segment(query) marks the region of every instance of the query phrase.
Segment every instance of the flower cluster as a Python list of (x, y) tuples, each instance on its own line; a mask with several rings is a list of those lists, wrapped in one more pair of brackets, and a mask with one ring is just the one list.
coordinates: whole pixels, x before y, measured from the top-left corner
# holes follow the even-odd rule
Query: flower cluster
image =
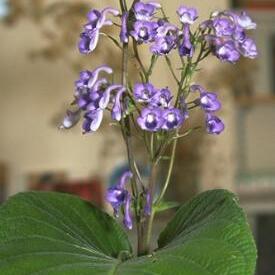
[[(120, 124), (123, 136), (129, 149), (131, 145), (129, 141), (133, 134), (131, 123), (138, 124), (140, 131), (133, 131), (143, 138), (152, 167), (158, 163), (172, 140), (176, 147), (176, 141), (192, 132), (188, 131), (181, 133), (181, 128), (189, 116), (188, 110), (199, 107), (203, 110), (205, 117), (206, 131), (210, 134), (218, 135), (226, 128), (222, 120), (215, 113), (220, 110), (221, 105), (216, 93), (207, 91), (201, 85), (191, 85), (192, 77), (197, 70), (199, 63), (212, 53), (222, 61), (235, 63), (242, 57), (255, 58), (257, 54), (257, 49), (254, 41), (247, 35), (247, 31), (256, 28), (256, 24), (252, 20), (245, 12), (237, 13), (226, 11), (213, 13), (209, 20), (203, 22), (193, 31), (193, 25), (199, 17), (196, 9), (182, 5), (176, 10), (180, 23), (177, 25), (170, 23), (160, 3), (150, 1), (135, 1), (128, 11), (125, 1), (120, 1), (121, 11), (108, 7), (100, 11), (95, 9), (91, 10), (87, 16), (88, 22), (84, 25), (78, 46), (80, 53), (88, 54), (94, 51), (99, 41), (99, 37), (102, 33), (122, 50), (122, 70), (121, 74), (122, 84), (117, 84), (109, 79), (116, 79), (113, 70), (105, 65), (98, 67), (92, 71), (82, 71), (75, 84), (74, 103), (76, 107), (74, 111), (68, 110), (60, 128), (67, 129), (72, 127), (83, 117), (83, 133), (93, 133), (100, 127), (105, 111), (110, 111), (112, 119), (118, 122), (122, 120)], [(123, 221), (126, 228), (132, 229), (133, 225), (131, 207), (135, 207), (135, 215), (143, 222), (152, 214), (153, 192), (150, 182), (146, 184), (140, 176), (139, 168), (135, 166), (135, 159), (128, 149), (131, 170), (123, 174), (118, 183), (107, 190), (106, 198), (113, 208), (115, 217), (119, 216), (120, 210), (123, 214)], [(149, 81), (156, 63), (161, 56), (165, 56), (165, 60), (178, 87), (178, 92), (174, 100), (169, 87), (158, 89)], [(137, 70), (140, 76), (141, 82), (132, 83), (128, 77), (129, 57), (130, 52), (139, 64)], [(150, 64), (148, 68), (140, 57), (137, 48), (142, 44), (148, 45), (152, 54)], [(167, 55), (173, 51), (177, 51), (177, 55), (181, 65), (178, 72)], [(117, 37), (103, 33), (102, 27), (113, 25), (119, 28)], [(194, 100), (186, 103), (190, 91), (200, 95)], [(118, 18), (116, 24), (106, 17), (110, 14)], [(173, 149), (170, 160), (172, 165), (176, 154)], [(164, 188), (156, 201), (161, 201), (165, 192)], [(151, 142), (149, 147), (147, 142), (150, 135)], [(133, 177), (132, 184), (128, 187), (128, 183)], [(143, 130), (151, 134), (141, 133)]]
[(75, 112), (68, 111), (60, 128), (70, 128), (78, 122), (80, 118), (80, 113), (83, 112), (84, 121), (82, 127), (84, 133), (95, 132), (99, 127), (102, 121), (104, 110), (108, 109), (109, 105), (112, 105), (111, 112), (112, 119), (116, 121), (120, 121), (123, 113), (122, 103), (121, 102), (123, 93), (127, 90), (122, 85), (116, 84), (110, 84), (106, 78), (99, 78), (100, 73), (104, 72), (111, 75), (113, 71), (109, 66), (101, 66), (92, 71), (81, 71), (79, 79), (75, 83), (75, 103), (79, 109)]
[(181, 110), (172, 106), (172, 96), (169, 88), (157, 89), (150, 83), (142, 84), (144, 83), (137, 83), (134, 88), (134, 96), (135, 100), (145, 106), (142, 110), (140, 116), (136, 119), (141, 129), (152, 132), (163, 130), (167, 131), (175, 129), (181, 127), (185, 120), (187, 116), (186, 112), (183, 108)]
[(119, 16), (119, 11), (115, 9), (111, 8), (106, 8), (101, 11), (94, 9), (89, 12), (87, 16), (88, 22), (88, 23), (84, 25), (83, 30), (83, 31), (80, 36), (80, 40), (78, 45), (80, 53), (84, 54), (88, 54), (92, 52), (96, 47), (98, 43), (101, 28), (105, 26), (109, 26), (113, 24), (114, 23), (110, 20), (106, 18), (107, 14), (111, 14), (115, 16)]
[(158, 9), (161, 9), (161, 5), (156, 2), (137, 2), (134, 6), (134, 23), (130, 27), (128, 23), (128, 14), (124, 14), (122, 17), (122, 28), (120, 36), (122, 42), (127, 42), (130, 34), (138, 44), (147, 43), (151, 43), (150, 49), (153, 54), (158, 55), (166, 55), (174, 49), (178, 47), (180, 56), (191, 56), (193, 53), (193, 48), (190, 35), (190, 26), (198, 18), (196, 9), (182, 6), (178, 9), (178, 14), (182, 23), (182, 30), (175, 25), (168, 22), (166, 18), (157, 18), (155, 15)]
[(114, 214), (116, 218), (117, 216), (118, 218), (120, 209), (123, 208), (124, 215), (124, 219), (123, 221), (126, 228), (131, 229), (132, 229), (133, 226), (131, 214), (131, 195), (128, 190), (127, 191), (126, 185), (131, 179), (133, 175), (130, 171), (126, 171), (121, 177), (118, 183), (114, 186), (110, 187), (107, 191), (106, 197), (107, 201), (111, 204), (114, 210)]
[(201, 28), (204, 30), (210, 30), (212, 34), (205, 35), (205, 39), (209, 42), (213, 50), (213, 52), (220, 60), (229, 62), (233, 63), (237, 62), (240, 58), (242, 56), (253, 59), (257, 56), (257, 48), (255, 42), (249, 37), (247, 35), (246, 30), (256, 29), (256, 24), (252, 20), (245, 12), (239, 14), (227, 11), (228, 12), (217, 12), (213, 14), (211, 19), (206, 21), (201, 24)]
[(199, 91), (200, 96), (196, 101), (195, 99), (195, 104), (199, 105), (205, 112), (206, 124), (206, 128), (208, 133), (211, 134), (219, 134), (223, 131), (225, 127), (224, 124), (221, 119), (217, 117), (214, 113), (215, 112), (221, 109), (221, 104), (218, 99), (216, 93), (206, 91), (202, 86), (198, 85), (192, 85), (189, 89), (193, 92)]

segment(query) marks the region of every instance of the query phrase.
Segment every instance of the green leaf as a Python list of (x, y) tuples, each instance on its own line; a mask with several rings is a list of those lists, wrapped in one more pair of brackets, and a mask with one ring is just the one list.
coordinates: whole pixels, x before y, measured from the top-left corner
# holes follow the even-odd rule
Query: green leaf
[(0, 210), (0, 274), (11, 275), (51, 274), (56, 275), (62, 274), (66, 275), (105, 274), (113, 274), (121, 258), (131, 255), (131, 248), (126, 235), (122, 229), (115, 220), (90, 204), (74, 196), (59, 193), (37, 192), (32, 192), (28, 193), (21, 193), (11, 198)]
[(256, 250), (253, 239), (243, 212), (239, 206), (235, 195), (224, 190), (214, 190), (201, 194), (191, 201), (181, 207), (175, 216), (165, 229), (161, 234), (159, 240), (159, 249), (150, 257), (147, 256), (124, 262), (118, 268), (119, 272), (116, 274), (133, 274), (186, 275), (250, 275), (254, 274), (256, 258)]
[(164, 201), (160, 202), (160, 204), (153, 206), (154, 212), (156, 213), (161, 212), (174, 208), (178, 207), (181, 205), (177, 202), (169, 201)]
[(88, 274), (145, 275), (252, 275), (255, 269), (256, 253), (254, 242), (243, 212), (239, 206), (235, 195), (223, 190), (216, 190), (203, 193), (181, 207), (166, 228), (161, 234), (158, 242), (159, 247), (152, 255), (129, 259), (131, 252), (131, 247), (124, 232), (112, 218), (98, 210), (89, 204), (73, 196), (50, 193), (27, 193), (18, 195), (11, 199), (0, 211), (0, 274), (15, 275), (32, 275), (36, 274), (53, 275), (84, 275)]

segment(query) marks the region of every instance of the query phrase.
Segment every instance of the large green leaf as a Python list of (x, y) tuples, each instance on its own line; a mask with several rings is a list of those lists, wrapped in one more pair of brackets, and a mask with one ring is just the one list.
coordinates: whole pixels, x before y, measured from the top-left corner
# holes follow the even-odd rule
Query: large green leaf
[(131, 249), (126, 236), (113, 219), (90, 205), (73, 196), (49, 193), (29, 193), (17, 195), (6, 204), (0, 211), (0, 274), (28, 275), (32, 274), (69, 275), (101, 274), (132, 275), (144, 275), (148, 274), (165, 275), (252, 275), (255, 267), (256, 253), (254, 243), (243, 212), (238, 205), (237, 199), (233, 194), (223, 190), (216, 190), (203, 193), (180, 208), (175, 216), (159, 237), (159, 249), (150, 256), (145, 256), (124, 261), (122, 255), (131, 254)]
[(182, 275), (250, 275), (254, 274), (256, 258), (256, 250), (252, 236), (243, 212), (239, 206), (235, 195), (225, 190), (216, 190), (203, 193), (180, 208), (172, 220), (161, 234), (159, 240), (159, 249), (150, 257), (144, 257), (128, 261), (119, 266), (120, 274), (141, 274)]
[(0, 275), (11, 275), (52, 274), (56, 275), (63, 274), (69, 275), (73, 274), (77, 275), (92, 274), (112, 274), (116, 267), (120, 263), (119, 256), (122, 250), (131, 253), (131, 248), (126, 235), (114, 219), (91, 205), (74, 196), (58, 193), (53, 193), (32, 192), (19, 194), (10, 199), (0, 210)]
[(246, 221), (245, 216), (235, 196), (227, 191), (223, 190), (216, 190), (203, 193), (179, 209), (176, 215), (161, 234), (159, 240), (159, 249), (150, 257), (144, 257), (128, 261), (119, 266), (119, 274), (126, 275), (131, 274), (194, 275), (250, 275), (254, 274), (256, 258), (256, 251), (253, 239)]

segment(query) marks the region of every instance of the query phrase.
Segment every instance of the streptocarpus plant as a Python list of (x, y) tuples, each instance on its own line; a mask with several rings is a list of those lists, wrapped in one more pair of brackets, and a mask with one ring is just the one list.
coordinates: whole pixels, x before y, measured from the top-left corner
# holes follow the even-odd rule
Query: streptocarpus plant
[[(130, 231), (135, 224), (137, 231), (137, 253), (133, 253), (131, 246), (125, 234), (115, 220), (93, 207), (76, 198), (70, 196), (51, 193), (31, 193), (21, 194), (10, 200), (2, 209), (0, 216), (4, 223), (0, 228), (3, 238), (0, 234), (0, 270), (10, 275), (15, 270), (27, 270), (21, 274), (181, 274), (185, 275), (224, 274), (252, 275), (254, 270), (256, 254), (253, 239), (243, 213), (234, 195), (224, 190), (215, 190), (204, 193), (181, 207), (172, 220), (160, 235), (157, 249), (152, 251), (151, 242), (152, 226), (157, 209), (163, 207), (163, 199), (171, 178), (177, 144), (180, 139), (192, 133), (196, 126), (183, 130), (191, 109), (200, 108), (205, 115), (205, 123), (208, 134), (219, 135), (224, 129), (224, 123), (215, 113), (222, 107), (216, 93), (208, 91), (200, 85), (192, 83), (192, 77), (199, 67), (200, 62), (212, 55), (224, 62), (236, 63), (241, 57), (254, 58), (258, 55), (254, 41), (247, 34), (247, 30), (255, 29), (256, 25), (245, 12), (239, 13), (229, 11), (213, 12), (208, 20), (198, 23), (198, 13), (196, 9), (181, 5), (177, 11), (179, 21), (178, 25), (172, 24), (159, 3), (135, 1), (130, 5), (124, 0), (120, 0), (120, 10), (108, 7), (100, 11), (94, 9), (89, 12), (78, 44), (81, 54), (90, 54), (96, 49), (102, 35), (107, 36), (114, 45), (120, 48), (122, 69), (118, 73), (105, 64), (96, 68), (92, 71), (83, 71), (75, 83), (74, 104), (78, 107), (76, 111), (68, 111), (60, 128), (70, 129), (82, 119), (82, 128), (84, 133), (95, 133), (99, 128), (105, 112), (110, 112), (112, 120), (120, 127), (127, 149), (130, 170), (124, 173), (118, 183), (107, 190), (106, 198), (113, 208), (115, 218), (122, 214), (124, 226)], [(150, 80), (159, 59), (165, 60), (177, 86), (177, 91), (172, 91), (167, 87), (159, 87)], [(150, 165), (150, 176), (148, 182), (142, 179), (135, 158), (132, 142), (138, 135), (143, 141)], [(170, 161), (166, 180), (157, 195), (156, 191), (158, 165), (168, 153)], [(128, 65), (133, 59), (138, 65), (137, 70), (140, 80), (133, 84), (128, 77)], [(151, 54), (150, 64), (148, 68), (139, 55), (139, 46), (146, 43)], [(118, 28), (117, 38), (104, 33), (105, 28), (112, 25)], [(169, 57), (174, 51), (181, 63), (181, 68), (177, 70)], [(15, 256), (11, 256), (12, 241), (17, 240), (18, 251)], [(22, 227), (23, 242), (19, 237), (14, 225)], [(27, 248), (25, 237), (34, 243)], [(120, 82), (114, 82), (115, 75), (120, 75)], [(9, 260), (13, 267), (6, 265)], [(190, 100), (190, 93), (195, 99)]]

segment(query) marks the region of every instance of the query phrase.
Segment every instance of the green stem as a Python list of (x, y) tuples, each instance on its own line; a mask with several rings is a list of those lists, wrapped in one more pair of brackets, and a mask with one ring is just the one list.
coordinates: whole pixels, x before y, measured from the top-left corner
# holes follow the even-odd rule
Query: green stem
[(169, 165), (167, 177), (162, 190), (158, 198), (155, 203), (155, 205), (158, 205), (160, 203), (164, 196), (168, 187), (171, 178), (174, 165), (175, 160), (175, 156), (177, 144), (177, 139), (173, 141), (171, 156), (170, 163)]
[(174, 71), (172, 66), (171, 61), (168, 56), (165, 56), (165, 59), (169, 69), (174, 79), (177, 83), (179, 85), (180, 85), (180, 81), (178, 79)]
[(152, 212), (150, 216), (146, 216), (145, 218), (144, 229), (145, 227), (144, 236), (144, 245), (143, 250), (140, 255), (146, 255), (150, 253), (151, 251), (150, 243), (151, 239), (152, 231), (152, 227), (154, 218), (153, 205), (153, 199), (155, 188), (157, 173), (157, 165), (154, 163), (153, 162), (151, 169), (151, 174), (149, 180), (148, 189), (149, 195), (151, 199), (151, 206)]
[(144, 65), (143, 64), (139, 55), (138, 48), (137, 49), (137, 44), (134, 40), (133, 43), (133, 45), (134, 55), (137, 61), (138, 62), (144, 77), (146, 79), (147, 72)]

